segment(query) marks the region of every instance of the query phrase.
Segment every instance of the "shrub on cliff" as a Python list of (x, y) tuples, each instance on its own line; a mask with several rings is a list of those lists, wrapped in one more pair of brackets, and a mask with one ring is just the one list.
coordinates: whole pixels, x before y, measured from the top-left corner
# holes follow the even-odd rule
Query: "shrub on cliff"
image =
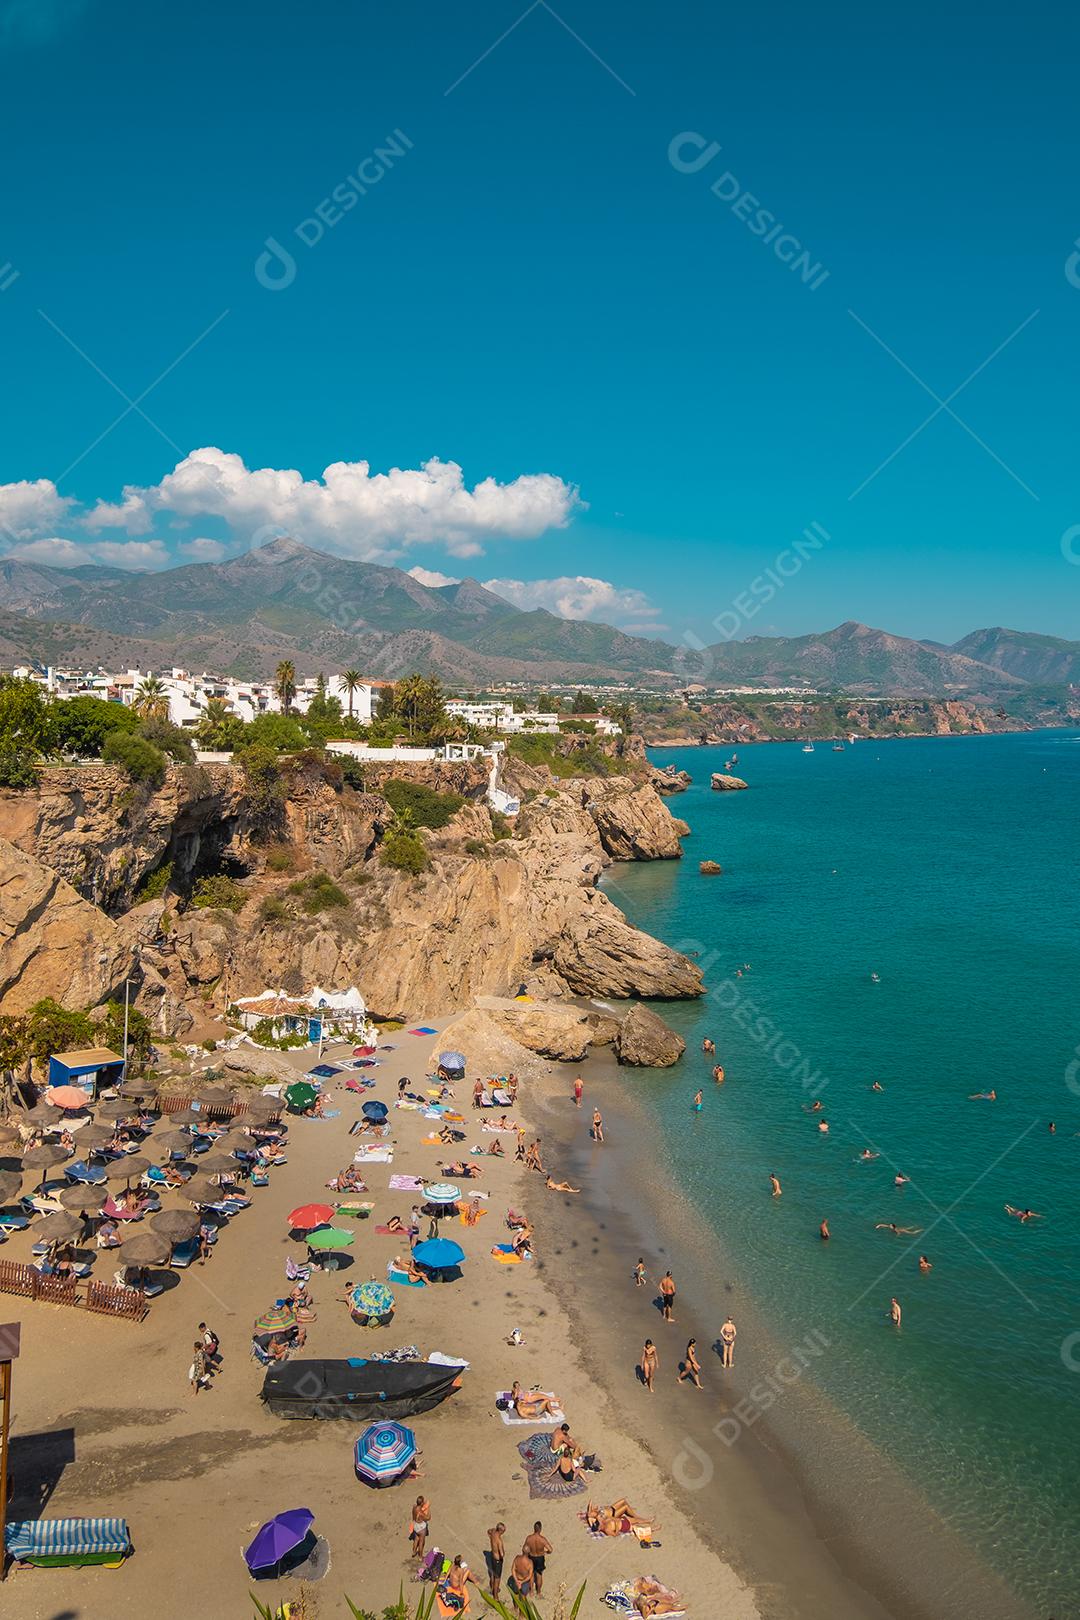
[(189, 737), (182, 729), (172, 724), (167, 720), (157, 716), (151, 716), (142, 720), (139, 727), (140, 734), (178, 764), (193, 764), (195, 760), (194, 750)]
[(254, 830), (264, 834), (279, 821), (285, 793), (275, 753), (269, 747), (262, 744), (253, 744), (234, 754), (234, 763), (240, 766), (244, 774), (248, 811)]
[(106, 737), (101, 754), (103, 762), (117, 764), (123, 768), (132, 781), (157, 789), (164, 783), (166, 772), (166, 760), (161, 750), (137, 732), (127, 732), (114, 730)]
[(247, 897), (246, 892), (235, 880), (225, 874), (217, 874), (201, 878), (196, 884), (192, 894), (192, 905), (200, 909), (221, 909), (237, 912), (242, 909)]
[(350, 902), (345, 894), (325, 872), (315, 872), (289, 885), (289, 892), (297, 896), (304, 911), (312, 916), (326, 910), (347, 908)]
[(427, 870), (430, 865), (430, 857), (422, 839), (414, 831), (394, 830), (388, 834), (382, 847), (381, 858), (383, 864), (393, 869), (410, 873), (415, 876)]
[(411, 814), (412, 825), (436, 830), (445, 827), (465, 802), (462, 795), (452, 792), (439, 792), (423, 784), (398, 778), (392, 778), (383, 783), (382, 794), (399, 817), (406, 813)]

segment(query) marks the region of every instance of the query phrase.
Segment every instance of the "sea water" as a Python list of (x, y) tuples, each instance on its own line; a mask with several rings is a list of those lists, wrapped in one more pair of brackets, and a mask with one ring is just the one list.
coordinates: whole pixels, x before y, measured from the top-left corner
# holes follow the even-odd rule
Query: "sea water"
[[(1080, 737), (1067, 731), (1017, 735), (828, 743), (739, 746), (737, 770), (749, 792), (710, 792), (710, 772), (723, 769), (732, 749), (652, 750), (653, 763), (690, 769), (695, 785), (668, 803), (692, 825), (682, 861), (615, 867), (604, 886), (633, 922), (697, 956), (709, 991), (701, 1001), (657, 1007), (688, 1041), (686, 1058), (644, 1090), (684, 1189), (718, 1231), (781, 1344), (819, 1330), (832, 1347), (808, 1374), (1020, 1594), (1052, 1616), (1080, 1612), (1080, 1000)], [(1005, 1212), (1006, 1203), (1042, 1214), (1024, 1225)], [(886, 1319), (894, 1296), (904, 1312), (899, 1332)], [(875, 1227), (889, 1222), (922, 1230), (903, 1237)], [(722, 876), (700, 875), (701, 859), (721, 862)], [(701, 1053), (704, 1035), (715, 1040), (717, 1059)], [(727, 1078), (717, 1087), (710, 1072), (718, 1058)], [(778, 1175), (784, 1193), (773, 1199), (768, 1174)], [(700, 1084), (705, 1108), (691, 1110)]]

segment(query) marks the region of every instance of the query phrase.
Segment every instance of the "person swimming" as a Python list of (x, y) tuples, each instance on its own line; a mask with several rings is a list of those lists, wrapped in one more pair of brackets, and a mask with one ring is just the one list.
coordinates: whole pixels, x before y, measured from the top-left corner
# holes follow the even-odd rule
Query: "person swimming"
[(870, 1085), (869, 1089), (876, 1092), (884, 1092), (884, 1088), (879, 1081), (875, 1081)]
[(1044, 1218), (1042, 1214), (1033, 1211), (1027, 1208), (1022, 1209), (1006, 1204), (1004, 1207), (1006, 1213), (1018, 1219), (1024, 1223), (1032, 1219), (1039, 1219)]
[(996, 1100), (996, 1089), (992, 1089), (981, 1093), (969, 1094), (969, 1100)]
[(866, 1162), (876, 1160), (880, 1154), (867, 1148), (860, 1153), (859, 1158), (859, 1162)]
[(819, 1236), (822, 1241), (829, 1241), (831, 1236), (827, 1219), (823, 1219), (820, 1224), (819, 1231)]
[(920, 1227), (901, 1227), (894, 1223), (876, 1223), (875, 1230), (888, 1230), (895, 1235), (917, 1235), (924, 1230)]
[(824, 1119), (818, 1122), (818, 1130), (822, 1133), (828, 1133), (829, 1129), (828, 1121)]
[(894, 1186), (901, 1186), (909, 1182), (910, 1178), (902, 1173), (898, 1173), (894, 1178)]
[(782, 1187), (778, 1176), (774, 1173), (770, 1173), (769, 1178), (772, 1189), (772, 1195), (774, 1198), (782, 1195)]
[(918, 1266), (921, 1273), (927, 1273), (933, 1269), (930, 1261), (926, 1255), (919, 1255)]

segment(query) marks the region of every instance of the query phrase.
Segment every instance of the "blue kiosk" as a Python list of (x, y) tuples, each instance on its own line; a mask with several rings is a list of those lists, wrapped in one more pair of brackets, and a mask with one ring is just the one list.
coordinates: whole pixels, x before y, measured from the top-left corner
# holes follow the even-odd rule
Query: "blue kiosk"
[(48, 1086), (75, 1085), (85, 1090), (89, 1101), (93, 1100), (98, 1091), (115, 1087), (124, 1079), (125, 1059), (109, 1049), (101, 1047), (54, 1054), (49, 1058)]

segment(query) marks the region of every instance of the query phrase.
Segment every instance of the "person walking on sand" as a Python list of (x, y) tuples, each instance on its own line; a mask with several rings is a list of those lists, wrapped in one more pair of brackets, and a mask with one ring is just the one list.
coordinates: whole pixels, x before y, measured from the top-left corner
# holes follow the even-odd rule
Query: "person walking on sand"
[(201, 1339), (193, 1342), (193, 1355), (189, 1370), (189, 1381), (193, 1395), (197, 1395), (202, 1388), (209, 1388), (209, 1378), (207, 1374), (207, 1364), (206, 1353)]
[(604, 1142), (603, 1121), (599, 1108), (595, 1108), (592, 1117), (591, 1133), (594, 1141), (602, 1144)]
[(430, 1521), (431, 1503), (421, 1494), (417, 1498), (412, 1511), (408, 1534), (412, 1545), (413, 1556), (418, 1559), (423, 1558)]
[(897, 1328), (901, 1328), (902, 1314), (901, 1307), (895, 1296), (890, 1300), (889, 1319), (891, 1324)]
[(655, 1393), (653, 1381), (658, 1369), (658, 1354), (652, 1339), (646, 1339), (642, 1352), (640, 1364), (643, 1382), (650, 1393)]
[(577, 1076), (574, 1081), (573, 1090), (575, 1105), (577, 1108), (581, 1108), (584, 1085), (581, 1076)]
[(634, 1268), (633, 1273), (634, 1280), (637, 1287), (641, 1287), (645, 1286), (646, 1280), (646, 1272), (643, 1258), (640, 1257)]
[(733, 1359), (734, 1345), (737, 1334), (735, 1324), (729, 1315), (721, 1327), (719, 1336), (721, 1344), (721, 1367), (729, 1368), (733, 1366)]
[(506, 1528), (504, 1522), (500, 1521), (487, 1531), (490, 1546), (485, 1556), (488, 1570), (490, 1592), (493, 1597), (498, 1598), (505, 1554), (504, 1536)]
[(676, 1292), (676, 1286), (669, 1268), (660, 1280), (660, 1290), (662, 1302), (662, 1314), (664, 1321), (673, 1322), (673, 1308)]
[(525, 1538), (522, 1551), (532, 1561), (536, 1596), (541, 1596), (543, 1588), (543, 1579), (546, 1566), (546, 1557), (553, 1552), (552, 1545), (542, 1533), (542, 1521), (535, 1521), (533, 1531)]
[(699, 1389), (703, 1388), (700, 1379), (700, 1365), (696, 1352), (696, 1339), (692, 1338), (688, 1341), (683, 1362), (677, 1377), (677, 1383), (681, 1384), (687, 1377)]
[(770, 1173), (769, 1178), (772, 1189), (772, 1196), (775, 1198), (782, 1195), (782, 1187), (778, 1176), (774, 1173)]

